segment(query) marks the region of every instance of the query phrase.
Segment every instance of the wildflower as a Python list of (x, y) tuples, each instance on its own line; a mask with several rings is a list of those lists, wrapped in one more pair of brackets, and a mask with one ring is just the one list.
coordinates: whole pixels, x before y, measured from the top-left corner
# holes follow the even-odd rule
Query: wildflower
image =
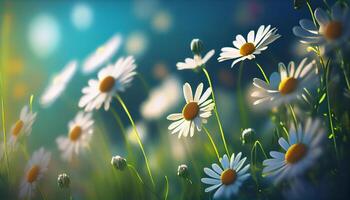
[(175, 77), (171, 77), (167, 79), (166, 79), (161, 85), (151, 91), (150, 92), (149, 96), (146, 100), (146, 101), (142, 103), (141, 108), (141, 115), (146, 119), (157, 119), (161, 117), (172, 108), (177, 105), (181, 91), (181, 87), (179, 79)]
[(182, 164), (178, 166), (177, 174), (180, 178), (181, 177), (185, 179), (188, 179), (189, 177), (189, 175), (188, 166), (184, 164)]
[(350, 37), (350, 17), (349, 12), (347, 8), (342, 8), (341, 3), (339, 2), (332, 6), (330, 16), (323, 9), (317, 8), (314, 13), (315, 18), (319, 26), (318, 28), (312, 21), (307, 19), (303, 19), (299, 21), (300, 26), (293, 27), (293, 34), (300, 38), (302, 43), (319, 46), (323, 48), (326, 53), (331, 49), (338, 47), (346, 43)]
[(9, 143), (13, 148), (16, 143), (19, 137), (20, 137), (23, 135), (27, 135), (27, 136), (31, 133), (32, 129), (32, 126), (36, 118), (37, 114), (38, 113), (34, 113), (31, 111), (30, 110), (28, 106), (24, 106), (21, 111), (20, 114), (20, 116), (17, 122), (12, 126), (10, 131), (11, 135), (9, 139)]
[(214, 199), (221, 198), (223, 197), (228, 198), (238, 193), (238, 191), (244, 181), (248, 179), (251, 175), (247, 172), (251, 166), (248, 164), (244, 166), (244, 164), (247, 158), (245, 157), (241, 159), (242, 154), (241, 152), (236, 155), (232, 154), (230, 160), (226, 154), (225, 154), (221, 160), (221, 168), (217, 163), (212, 164), (212, 169), (208, 168), (204, 168), (205, 174), (211, 178), (201, 178), (201, 182), (212, 186), (206, 188), (204, 192), (210, 192), (216, 190), (214, 194)]
[(74, 61), (69, 62), (59, 73), (52, 78), (50, 83), (43, 93), (40, 98), (40, 103), (42, 106), (47, 107), (50, 105), (63, 93), (67, 86), (70, 81), (74, 75), (76, 71), (78, 63), (74, 59)]
[(182, 136), (187, 137), (189, 133), (192, 138), (195, 132), (195, 127), (198, 131), (202, 131), (201, 130), (202, 123), (207, 123), (207, 118), (211, 117), (211, 112), (214, 108), (214, 104), (212, 99), (208, 99), (211, 94), (211, 90), (209, 87), (202, 96), (203, 87), (203, 83), (199, 84), (196, 90), (194, 98), (193, 97), (191, 86), (186, 82), (183, 87), (183, 91), (186, 102), (186, 104), (183, 108), (182, 113), (178, 113), (172, 114), (167, 117), (168, 120), (173, 121), (169, 126), (168, 129), (172, 131), (170, 134), (179, 133), (178, 137), (180, 138)]
[(68, 131), (68, 136), (61, 136), (56, 139), (56, 142), (61, 153), (62, 159), (67, 161), (71, 161), (73, 157), (73, 155), (77, 155), (83, 150), (87, 148), (88, 148), (93, 132), (93, 124), (94, 122), (92, 118), (92, 113), (85, 113), (81, 111), (82, 112), (78, 112), (76, 116), (73, 120), (69, 122), (68, 127), (69, 133)]
[(257, 78), (253, 78), (253, 85), (257, 88), (251, 95), (251, 96), (258, 99), (252, 104), (256, 105), (262, 103), (269, 103), (271, 100), (275, 106), (279, 105), (283, 103), (288, 103), (297, 99), (301, 97), (305, 88), (309, 88), (315, 85), (315, 78), (317, 77), (315, 71), (315, 61), (311, 61), (310, 63), (306, 64), (307, 58), (304, 58), (296, 69), (293, 61), (289, 63), (288, 68), (282, 63), (279, 64), (279, 74), (275, 73), (270, 78), (270, 84), (269, 84), (262, 80)]
[(112, 37), (105, 43), (102, 45), (84, 61), (83, 66), (83, 72), (86, 73), (90, 73), (94, 71), (110, 60), (115, 54), (118, 50), (121, 45), (122, 41), (122, 39), (121, 35), (117, 34)]
[(125, 58), (121, 58), (113, 65), (109, 65), (99, 71), (98, 76), (98, 80), (92, 79), (87, 83), (90, 85), (82, 89), (82, 93), (84, 94), (81, 98), (79, 102), (79, 107), (85, 107), (85, 111), (91, 111), (94, 109), (100, 109), (103, 104), (106, 111), (109, 109), (112, 98), (116, 92), (124, 91), (133, 79), (133, 77), (136, 73), (135, 71), (136, 65), (132, 56)]
[(57, 180), (58, 186), (63, 189), (64, 188), (69, 188), (70, 184), (70, 177), (65, 173), (61, 173), (63, 174), (59, 174)]
[(123, 171), (127, 166), (127, 164), (126, 159), (118, 155), (113, 157), (112, 156), (111, 163), (115, 169)]
[(228, 60), (234, 59), (230, 67), (232, 67), (237, 63), (246, 59), (250, 60), (255, 59), (255, 55), (261, 54), (261, 52), (267, 49), (269, 44), (270, 44), (280, 37), (280, 35), (276, 34), (277, 30), (276, 28), (272, 28), (269, 24), (266, 28), (264, 25), (261, 25), (258, 30), (256, 34), (252, 29), (247, 36), (247, 40), (241, 35), (237, 35), (236, 38), (233, 42), (234, 47), (225, 47), (221, 49), (220, 57), (218, 59), (219, 63)]
[(191, 49), (194, 54), (194, 57), (192, 58), (187, 58), (186, 57), (185, 62), (178, 62), (176, 65), (178, 70), (191, 69), (196, 69), (201, 67), (214, 55), (215, 51), (213, 50), (211, 50), (202, 58), (201, 54), (200, 54), (203, 48), (203, 43), (198, 39), (193, 39), (191, 43)]
[(30, 199), (33, 195), (33, 193), (37, 186), (38, 182), (44, 175), (48, 168), (49, 163), (50, 161), (51, 153), (48, 152), (43, 149), (45, 148), (40, 148), (40, 149), (34, 152), (25, 169), (25, 175), (22, 180), (20, 186), (19, 198), (28, 198)]
[(290, 179), (296, 177), (300, 175), (316, 162), (317, 158), (321, 155), (322, 150), (321, 144), (322, 140), (325, 135), (325, 131), (321, 124), (320, 119), (313, 120), (308, 117), (303, 130), (301, 124), (296, 131), (294, 126), (291, 126), (289, 133), (289, 143), (283, 138), (281, 137), (278, 141), (280, 145), (286, 153), (274, 151), (269, 152), (273, 159), (267, 159), (262, 162), (265, 167), (263, 170), (264, 175), (273, 179), (275, 184), (278, 184), (281, 180), (286, 179)]

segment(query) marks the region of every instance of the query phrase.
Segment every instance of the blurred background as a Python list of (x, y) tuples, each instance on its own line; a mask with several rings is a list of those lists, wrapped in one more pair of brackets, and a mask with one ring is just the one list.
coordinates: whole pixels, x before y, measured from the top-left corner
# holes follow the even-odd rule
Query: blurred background
[[(204, 193), (204, 187), (199, 181), (203, 174), (202, 168), (215, 161), (215, 155), (205, 135), (199, 134), (192, 138), (183, 138), (179, 140), (176, 135), (170, 135), (166, 127), (170, 124), (165, 118), (168, 114), (179, 111), (183, 105), (182, 85), (188, 81), (193, 87), (202, 82), (208, 87), (204, 74), (189, 70), (177, 71), (176, 63), (192, 56), (190, 45), (192, 38), (200, 38), (204, 43), (206, 52), (214, 48), (216, 53), (208, 63), (207, 68), (214, 82), (214, 87), (218, 100), (218, 107), (231, 150), (242, 151), (248, 156), (251, 147), (242, 145), (240, 134), (243, 128), (255, 128), (259, 139), (264, 134), (264, 142), (270, 144), (274, 125), (266, 112), (251, 107), (249, 93), (253, 77), (261, 77), (253, 61), (245, 63), (242, 82), (246, 99), (244, 107), (250, 120), (243, 125), (240, 120), (236, 95), (237, 87), (238, 67), (230, 68), (231, 62), (217, 63), (221, 47), (230, 46), (237, 33), (246, 36), (251, 29), (257, 30), (260, 25), (271, 25), (277, 27), (282, 37), (257, 59), (267, 74), (277, 70), (278, 62), (299, 61), (308, 54), (304, 46), (300, 44), (292, 33), (292, 28), (303, 18), (311, 18), (305, 5), (296, 11), (292, 0), (213, 0), (189, 1), (185, 0), (83, 1), (8, 1), (0, 0), (1, 33), (0, 48), (4, 86), (2, 94), (5, 98), (6, 125), (8, 130), (17, 119), (21, 108), (28, 103), (30, 96), (34, 95), (33, 110), (39, 113), (27, 143), (28, 152), (30, 153), (42, 146), (51, 151), (53, 155), (48, 174), (40, 183), (48, 199), (64, 199), (68, 191), (60, 190), (56, 185), (57, 175), (62, 172), (70, 173), (72, 181), (71, 192), (74, 199), (147, 199), (155, 197), (134, 179), (127, 178), (133, 175), (126, 172), (116, 172), (109, 164), (112, 155), (123, 155), (140, 170), (147, 183), (147, 175), (142, 157), (125, 114), (116, 100), (111, 105), (117, 111), (128, 134), (126, 138), (132, 147), (133, 155), (128, 154), (122, 131), (111, 112), (99, 111), (93, 113), (96, 121), (95, 130), (90, 150), (71, 163), (62, 161), (55, 141), (58, 136), (68, 134), (67, 125), (79, 109), (77, 105), (82, 94), (80, 89), (86, 86), (89, 79), (96, 77), (96, 70), (91, 73), (84, 73), (82, 67), (87, 58), (113, 37), (117, 36), (119, 44), (107, 63), (115, 62), (121, 56), (133, 55), (136, 59), (138, 75), (132, 83), (131, 87), (121, 94), (138, 125), (156, 180), (158, 194), (162, 197), (165, 183), (164, 175), (169, 176), (169, 199), (208, 199), (210, 195)], [(39, 100), (53, 76), (61, 71), (70, 60), (78, 60), (78, 70), (60, 97), (49, 106), (42, 106)], [(2, 182), (0, 199), (12, 199), (17, 197), (19, 181), (23, 174), (23, 167), (26, 162), (22, 152), (18, 152), (10, 160), (11, 170), (15, 177), (8, 188)], [(281, 193), (266, 188), (262, 179), (259, 186), (251, 179), (241, 190), (241, 199), (259, 198), (263, 199), (280, 198)], [(176, 176), (177, 168), (181, 164), (186, 164), (190, 167), (192, 185)], [(216, 143), (221, 143), (215, 120), (211, 119), (208, 126), (215, 136)], [(320, 5), (322, 1), (311, 1), (314, 7)], [(158, 92), (163, 95), (152, 96)], [(220, 151), (224, 152), (221, 144)]]

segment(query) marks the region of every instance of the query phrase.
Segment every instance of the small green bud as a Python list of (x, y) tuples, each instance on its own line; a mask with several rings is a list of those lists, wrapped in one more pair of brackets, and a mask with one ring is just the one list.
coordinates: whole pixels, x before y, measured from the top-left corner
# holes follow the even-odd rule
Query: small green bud
[(65, 173), (63, 173), (61, 174), (58, 175), (57, 183), (58, 181), (58, 186), (63, 189), (64, 188), (69, 188), (70, 184), (70, 177)]
[(184, 164), (180, 165), (178, 167), (177, 175), (180, 177), (187, 179), (189, 176), (188, 166)]
[(255, 139), (255, 133), (254, 129), (250, 128), (246, 128), (248, 129), (244, 129), (242, 132), (242, 135), (241, 136), (243, 144), (250, 143), (254, 141)]
[(195, 38), (197, 39), (193, 39), (191, 42), (191, 50), (194, 54), (199, 55), (200, 55), (201, 51), (202, 53), (203, 47), (203, 42), (199, 39)]
[(121, 170), (124, 170), (127, 166), (127, 164), (126, 159), (118, 155), (113, 157), (112, 156), (111, 163), (114, 167), (115, 169), (123, 171)]

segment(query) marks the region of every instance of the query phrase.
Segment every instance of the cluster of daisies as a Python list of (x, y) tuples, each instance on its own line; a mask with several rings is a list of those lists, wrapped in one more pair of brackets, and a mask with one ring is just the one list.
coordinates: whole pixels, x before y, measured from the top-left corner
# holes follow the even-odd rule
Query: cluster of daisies
[[(262, 175), (277, 185), (284, 180), (295, 180), (303, 174), (316, 163), (322, 152), (322, 142), (325, 137), (326, 125), (317, 117), (308, 117), (296, 116), (293, 109), (299, 101), (305, 101), (305, 93), (321, 87), (323, 72), (317, 66), (317, 61), (306, 57), (297, 63), (290, 61), (287, 66), (283, 63), (278, 64), (278, 72), (272, 73), (269, 80), (260, 65), (256, 62), (265, 79), (253, 78), (254, 89), (251, 94), (254, 99), (253, 105), (262, 105), (266, 108), (274, 109), (283, 106), (291, 109), (290, 118), (295, 120), (288, 122), (290, 127), (284, 127), (286, 132), (286, 138), (280, 137), (278, 141), (282, 151), (270, 151), (270, 157), (263, 161)], [(172, 122), (168, 128), (172, 134), (178, 133), (178, 137), (194, 136), (196, 131), (201, 131), (214, 111), (220, 127), (219, 117), (216, 110), (216, 103), (210, 79), (206, 70), (206, 64), (216, 51), (211, 50), (204, 57), (200, 56), (204, 45), (198, 38), (191, 41), (191, 49), (194, 54), (193, 58), (186, 58), (184, 62), (177, 62), (178, 70), (190, 69), (198, 71), (202, 69), (207, 76), (210, 87), (203, 92), (203, 83), (199, 84), (194, 92), (189, 84), (185, 83), (183, 87), (185, 102), (181, 113), (171, 114), (166, 118)], [(304, 43), (308, 44), (317, 53), (321, 61), (322, 56), (330, 56), (331, 51), (340, 49), (350, 40), (350, 14), (347, 8), (337, 2), (331, 9), (329, 13), (319, 8), (314, 11), (315, 23), (307, 19), (300, 20), (300, 26), (292, 28), (294, 33)], [(204, 168), (204, 172), (208, 177), (200, 179), (203, 183), (209, 185), (204, 192), (214, 192), (213, 198), (229, 198), (236, 194), (244, 181), (250, 177), (250, 165), (245, 163), (246, 157), (242, 158), (242, 152), (230, 157), (226, 154), (218, 158), (220, 165), (216, 163), (212, 164), (211, 168)], [(233, 60), (231, 67), (247, 59), (252, 61), (265, 50), (272, 43), (281, 37), (274, 27), (261, 25), (256, 32), (252, 30), (248, 33), (246, 38), (240, 34), (236, 36), (232, 47), (223, 47), (217, 61), (221, 62), (229, 60)], [(349, 88), (345, 88), (345, 96), (349, 97)], [(213, 147), (216, 152), (218, 147), (213, 143)], [(323, 65), (324, 73), (327, 67)]]
[[(268, 78), (259, 64), (255, 62), (261, 71), (264, 79), (254, 78), (252, 82), (254, 89), (251, 94), (254, 99), (253, 105), (262, 105), (266, 108), (271, 109), (284, 106), (290, 109), (290, 120), (284, 128), (286, 132), (286, 137), (280, 137), (277, 141), (281, 148), (270, 153), (271, 158), (266, 158), (263, 162), (262, 176), (277, 184), (289, 180), (294, 180), (304, 174), (309, 168), (313, 166), (322, 153), (322, 143), (327, 129), (324, 122), (314, 116), (302, 117), (295, 114), (294, 109), (298, 102), (305, 100), (304, 93), (321, 87), (326, 81), (322, 80), (323, 74), (327, 71), (322, 58), (326, 55), (331, 56), (332, 51), (341, 50), (350, 38), (350, 14), (347, 8), (337, 2), (328, 12), (319, 8), (313, 13), (314, 21), (306, 19), (301, 20), (298, 26), (293, 28), (293, 32), (302, 42), (307, 44), (316, 52), (320, 59), (321, 68), (318, 67), (318, 61), (306, 57), (296, 64), (293, 60), (287, 64), (279, 63), (276, 71)], [(214, 56), (215, 51), (211, 50), (202, 57), (203, 45), (199, 39), (194, 39), (190, 44), (193, 54), (193, 58), (187, 58), (183, 61), (176, 64), (178, 70), (202, 70), (206, 76), (209, 87), (205, 88), (202, 82), (194, 89), (189, 83), (185, 83), (182, 88), (185, 101), (181, 112), (168, 115), (167, 119), (172, 122), (168, 127), (170, 133), (175, 134), (179, 137), (193, 137), (202, 130), (206, 132), (217, 156), (218, 162), (204, 168), (205, 177), (200, 181), (208, 186), (203, 191), (213, 193), (214, 199), (229, 198), (238, 193), (239, 189), (250, 176), (250, 164), (246, 163), (247, 158), (241, 153), (230, 153), (217, 109), (217, 105), (210, 76), (206, 68), (206, 63)], [(94, 132), (93, 111), (103, 109), (108, 111), (114, 98), (118, 99), (133, 124), (137, 140), (144, 155), (147, 167), (148, 163), (139, 135), (130, 115), (119, 94), (127, 89), (136, 74), (136, 65), (133, 56), (119, 58), (116, 62), (110, 62), (121, 43), (121, 35), (115, 35), (95, 52), (86, 59), (82, 66), (82, 73), (91, 73), (104, 66), (97, 74), (97, 78), (89, 80), (87, 86), (82, 89), (83, 94), (78, 103), (78, 107), (82, 109), (68, 124), (67, 134), (56, 139), (57, 146), (64, 161), (70, 162), (78, 157), (80, 153), (89, 148)], [(231, 67), (246, 60), (254, 60), (274, 42), (281, 37), (276, 27), (262, 25), (256, 30), (249, 31), (246, 38), (240, 34), (236, 36), (232, 47), (223, 47), (217, 62), (232, 60)], [(24, 176), (20, 184), (20, 198), (32, 198), (39, 181), (43, 177), (49, 166), (51, 153), (41, 148), (32, 154), (25, 168)], [(30, 134), (37, 115), (30, 106), (23, 106), (18, 119), (12, 126), (7, 145), (0, 145), (0, 159), (17, 149), (21, 139)], [(51, 83), (40, 98), (40, 102), (43, 107), (51, 105), (65, 90), (78, 68), (78, 62), (74, 59), (58, 74), (52, 78)], [(174, 102), (178, 99), (172, 95), (163, 86), (154, 91), (156, 95), (143, 105), (143, 115), (154, 118), (169, 110), (169, 105), (159, 105), (161, 111), (148, 114), (147, 110), (152, 110), (152, 106), (165, 98)], [(214, 113), (226, 153), (220, 156), (218, 147), (212, 139), (210, 131), (206, 128), (206, 124)], [(123, 169), (127, 166), (124, 158), (117, 156), (110, 161), (119, 169)], [(178, 175), (188, 179), (187, 165), (180, 165), (178, 169)], [(177, 83), (170, 82), (164, 83), (177, 91)], [(345, 97), (350, 97), (350, 88), (344, 88)], [(60, 177), (61, 182), (68, 176), (64, 174)], [(153, 183), (151, 171), (147, 170)]]

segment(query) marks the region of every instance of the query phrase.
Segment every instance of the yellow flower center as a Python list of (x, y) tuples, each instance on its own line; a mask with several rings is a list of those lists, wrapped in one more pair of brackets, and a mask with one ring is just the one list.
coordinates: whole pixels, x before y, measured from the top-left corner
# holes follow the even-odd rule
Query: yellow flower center
[(245, 43), (245, 44), (241, 46), (240, 50), (240, 54), (243, 56), (246, 56), (252, 54), (256, 49), (255, 45), (252, 43)]
[(188, 103), (187, 103), (184, 107), (182, 112), (183, 116), (186, 120), (192, 120), (198, 115), (199, 111), (199, 106), (197, 102), (190, 102)]
[(233, 183), (233, 181), (234, 183), (237, 177), (236, 171), (232, 169), (226, 169), (221, 175), (221, 182), (225, 185), (229, 185)]
[(343, 26), (341, 22), (337, 21), (331, 21), (325, 26), (324, 33), (325, 38), (329, 40), (334, 40), (338, 38), (342, 35), (343, 30)]
[(69, 136), (69, 137), (71, 141), (75, 141), (78, 140), (82, 133), (82, 128), (80, 126), (76, 126), (70, 131)]
[(290, 147), (289, 148), (285, 155), (285, 159), (287, 162), (288, 163), (293, 164), (299, 161), (305, 156), (307, 152), (307, 148), (304, 144), (300, 143), (296, 143), (298, 144), (294, 144)]
[(22, 129), (24, 125), (24, 122), (22, 120), (18, 120), (15, 124), (12, 134), (17, 137)]
[(101, 82), (100, 80), (99, 88), (101, 92), (108, 92), (114, 87), (115, 81), (114, 77), (110, 76), (105, 77)]
[(39, 166), (37, 165), (33, 165), (31, 169), (28, 171), (27, 176), (27, 182), (31, 183), (35, 181), (38, 177), (40, 170)]
[(296, 89), (298, 83), (297, 79), (296, 79), (292, 77), (288, 77), (284, 79), (280, 82), (280, 83), (278, 88), (281, 94), (284, 95), (288, 94), (292, 92)]

